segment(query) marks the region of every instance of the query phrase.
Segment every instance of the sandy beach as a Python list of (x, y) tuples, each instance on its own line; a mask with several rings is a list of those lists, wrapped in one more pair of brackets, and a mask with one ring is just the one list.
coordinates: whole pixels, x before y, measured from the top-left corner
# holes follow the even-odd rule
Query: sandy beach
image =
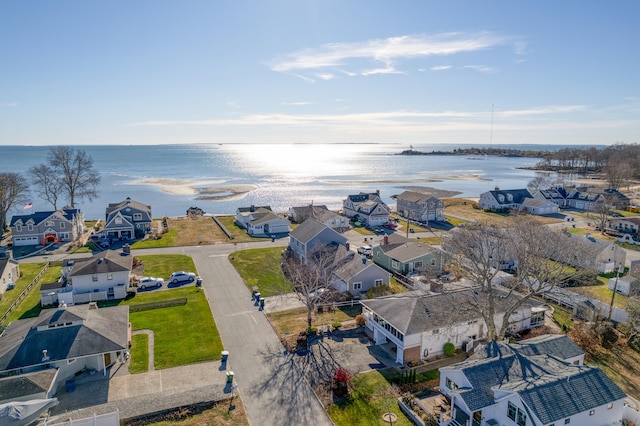
[(139, 185), (149, 185), (154, 186), (166, 193), (173, 195), (197, 195), (196, 199), (203, 200), (224, 200), (240, 198), (246, 194), (256, 189), (256, 185), (239, 184), (235, 185), (218, 185), (226, 182), (222, 180), (196, 181), (185, 179), (157, 178), (151, 178), (132, 182), (130, 184)]

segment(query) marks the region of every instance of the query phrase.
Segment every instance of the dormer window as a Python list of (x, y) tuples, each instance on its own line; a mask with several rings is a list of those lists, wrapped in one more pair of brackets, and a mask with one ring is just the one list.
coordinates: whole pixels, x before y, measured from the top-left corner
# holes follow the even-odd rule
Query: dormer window
[(32, 224), (28, 224), (27, 226), (27, 230), (29, 231), (33, 231), (33, 226)]
[(498, 194), (498, 199), (500, 203), (501, 201), (501, 203), (505, 201), (505, 198), (503, 194)]
[(22, 225), (16, 225), (16, 232), (21, 232), (22, 230)]
[(507, 194), (507, 198), (509, 202), (513, 202), (513, 195), (511, 194)]
[(142, 214), (140, 213), (134, 213), (133, 218), (134, 220), (138, 221), (142, 220)]

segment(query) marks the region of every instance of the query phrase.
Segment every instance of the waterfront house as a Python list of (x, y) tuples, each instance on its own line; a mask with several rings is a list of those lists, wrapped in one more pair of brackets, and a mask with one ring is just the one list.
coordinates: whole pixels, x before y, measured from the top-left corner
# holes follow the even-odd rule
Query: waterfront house
[[(461, 291), (441, 294), (417, 291), (361, 301), (367, 332), (374, 340), (377, 345), (388, 343), (395, 348), (396, 362), (400, 364), (420, 361), (443, 354), (444, 343), (452, 343), (457, 348), (464, 348), (476, 341), (486, 338), (487, 333), (485, 324), (477, 308), (474, 290)], [(511, 329), (514, 333), (544, 324), (544, 310), (538, 302), (530, 300), (523, 303), (510, 317)], [(513, 304), (518, 295), (496, 290), (502, 297), (495, 297), (495, 322), (500, 323), (507, 308)]]
[(431, 221), (445, 222), (444, 206), (444, 202), (433, 195), (411, 191), (405, 191), (396, 197), (397, 207), (397, 213), (403, 217), (412, 220), (424, 223)]
[(343, 202), (343, 212), (344, 216), (354, 219), (370, 227), (382, 226), (389, 221), (390, 215), (390, 209), (381, 199), (379, 191), (373, 193), (361, 193), (354, 195), (348, 195)]
[(114, 364), (122, 353), (128, 349), (131, 341), (131, 330), (129, 322), (129, 306), (120, 306), (98, 309), (96, 303), (73, 306), (62, 305), (57, 309), (43, 309), (37, 318), (22, 319), (11, 322), (0, 336), (0, 376), (18, 377), (36, 372), (49, 371), (56, 371), (53, 384), (48, 384), (54, 391), (57, 385), (74, 376), (83, 370), (92, 369), (106, 376), (108, 367)]
[(68, 259), (63, 262), (62, 277), (60, 281), (51, 283), (45, 283), (41, 285), (41, 305), (45, 306), (65, 303), (70, 305), (95, 301), (117, 299), (124, 299), (130, 287), (130, 280), (133, 261), (133, 257), (130, 253), (111, 250), (106, 250), (88, 258), (78, 259)]
[(507, 211), (513, 209), (520, 210), (525, 199), (532, 197), (528, 190), (526, 189), (500, 190), (497, 186), (494, 190), (485, 192), (481, 194), (478, 203), (480, 208), (495, 211)]
[(5, 256), (0, 258), (0, 299), (2, 298), (2, 294), (8, 289), (13, 288), (13, 287), (20, 276), (20, 272), (19, 263), (13, 259)]
[(356, 297), (362, 297), (371, 288), (384, 285), (389, 286), (390, 280), (390, 274), (379, 266), (367, 260), (365, 256), (356, 256), (351, 252), (350, 260), (333, 271), (332, 278), (332, 284), (335, 289), (340, 292), (347, 292)]
[(347, 238), (337, 232), (330, 227), (313, 218), (309, 218), (289, 233), (289, 248), (299, 260), (306, 261), (306, 259), (319, 249), (328, 245), (348, 246)]
[[(573, 425), (588, 426), (619, 425), (623, 418), (625, 394), (600, 368), (583, 365), (576, 353), (576, 348), (568, 339), (558, 340), (542, 335), (541, 340), (529, 344), (525, 341), (513, 344), (490, 342), (477, 348), (472, 356), (466, 360), (440, 369), (440, 389), (446, 398), (446, 403), (441, 406), (442, 413), (449, 413), (451, 420), (445, 424), (484, 426), (511, 425), (525, 426), (542, 425), (546, 426)], [(543, 339), (553, 339), (546, 343)], [(440, 424), (445, 425), (441, 418)]]
[(133, 200), (128, 196), (123, 202), (109, 204), (106, 210), (106, 218), (104, 228), (102, 232), (105, 237), (112, 239), (127, 239), (140, 238), (152, 230), (152, 219), (151, 206)]
[(372, 251), (372, 259), (376, 264), (389, 271), (403, 275), (422, 274), (429, 272), (432, 274), (437, 274), (442, 270), (443, 254), (441, 250), (417, 240), (406, 238), (398, 234), (390, 234), (384, 236), (381, 244), (373, 246)]
[(289, 217), (292, 222), (300, 224), (307, 220), (309, 218), (313, 218), (338, 232), (344, 232), (350, 228), (349, 218), (330, 211), (325, 205), (312, 205), (297, 207), (291, 207), (289, 210)]
[(56, 211), (49, 211), (35, 212), (29, 215), (17, 215), (12, 217), (10, 224), (12, 235), (12, 245), (17, 246), (42, 245), (75, 241), (83, 235), (85, 222), (83, 213), (79, 209), (64, 208)]
[(562, 187), (556, 187), (554, 188), (542, 189), (534, 191), (532, 195), (534, 199), (545, 200), (552, 202), (560, 207), (564, 208), (568, 206), (567, 200), (568, 194), (566, 190)]
[(290, 230), (290, 222), (274, 213), (269, 206), (261, 206), (257, 207), (253, 206), (238, 208), (236, 212), (236, 223), (245, 228), (249, 235), (258, 237), (263, 236), (270, 236), (287, 234)]

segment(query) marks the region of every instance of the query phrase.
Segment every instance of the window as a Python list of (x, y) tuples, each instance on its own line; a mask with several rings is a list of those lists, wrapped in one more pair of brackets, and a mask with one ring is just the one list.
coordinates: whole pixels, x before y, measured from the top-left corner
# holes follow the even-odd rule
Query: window
[(60, 222), (59, 227), (60, 229), (64, 229), (65, 228), (65, 224), (64, 222)]
[(76, 360), (76, 358), (71, 358), (67, 360), (67, 363), (68, 365), (74, 363)]
[(579, 365), (580, 363), (580, 361), (579, 360), (575, 360), (573, 363), (573, 365)]
[(589, 412), (589, 415), (592, 416), (595, 414), (595, 409), (591, 409)]
[(360, 282), (357, 282), (353, 283), (353, 289), (356, 290), (360, 290), (362, 287), (362, 283)]
[(517, 422), (518, 426), (526, 426), (526, 415), (523, 410), (518, 409), (517, 412)]
[(97, 274), (93, 274), (92, 277), (92, 282), (96, 282), (98, 281), (98, 277)]
[(378, 287), (377, 286), (383, 285), (383, 280), (381, 279), (376, 279), (374, 285), (374, 286)]
[(133, 219), (139, 221), (137, 220), (142, 220), (142, 214), (140, 213), (134, 213), (133, 218)]
[(435, 266), (436, 264), (436, 259), (431, 259), (431, 266)]
[(439, 329), (434, 329), (433, 331), (432, 329), (432, 334), (439, 334)]
[(22, 225), (16, 225), (16, 232), (21, 232), (22, 230)]
[(564, 420), (564, 424), (569, 424), (571, 420), (572, 419), (568, 418)]
[(394, 260), (392, 260), (391, 264), (392, 268), (397, 269), (398, 269), (398, 261)]
[(507, 414), (510, 419), (514, 421), (516, 420), (517, 408), (513, 403), (509, 402), (508, 405), (508, 412)]
[(107, 279), (110, 280), (114, 279), (113, 278), (112, 273), (108, 273), (107, 275)]
[(380, 257), (380, 253), (378, 250), (377, 255), (378, 260), (381, 256)]
[(45, 222), (45, 226), (54, 226), (54, 222), (50, 220)]
[(423, 263), (422, 261), (418, 261), (414, 263), (414, 268), (417, 269), (421, 268), (423, 267)]
[(451, 380), (451, 379), (447, 377), (446, 380), (446, 386), (451, 390), (456, 390), (458, 387), (456, 383)]
[(33, 226), (32, 224), (28, 224), (27, 227), (28, 231), (33, 231)]
[(609, 403), (607, 407), (607, 409), (610, 409), (608, 410), (612, 409), (614, 404), (613, 403)]

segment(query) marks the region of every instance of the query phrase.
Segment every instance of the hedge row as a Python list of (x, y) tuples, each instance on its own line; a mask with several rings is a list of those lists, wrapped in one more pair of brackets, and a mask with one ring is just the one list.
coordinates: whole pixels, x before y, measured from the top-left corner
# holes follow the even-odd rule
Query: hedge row
[(137, 312), (156, 309), (163, 308), (186, 305), (187, 301), (187, 297), (181, 298), (172, 299), (161, 301), (145, 303), (130, 306), (130, 312)]

